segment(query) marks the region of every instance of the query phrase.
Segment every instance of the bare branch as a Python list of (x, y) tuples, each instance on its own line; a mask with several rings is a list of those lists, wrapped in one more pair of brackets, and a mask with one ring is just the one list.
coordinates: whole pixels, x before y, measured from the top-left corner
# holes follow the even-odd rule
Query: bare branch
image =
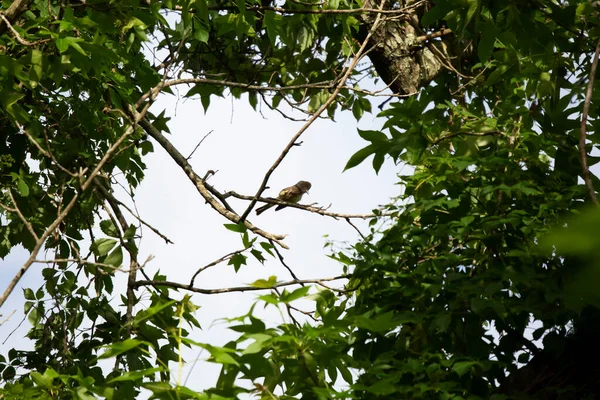
[[(32, 0), (13, 0), (10, 5), (2, 14), (11, 22), (17, 19), (20, 15), (26, 11), (28, 7)], [(3, 33), (5, 31), (5, 27), (0, 23), (0, 33)], [(11, 25), (7, 24), (7, 27)]]
[(591, 178), (587, 160), (586, 140), (587, 134), (587, 123), (592, 96), (593, 92), (593, 88), (600, 50), (600, 40), (599, 40), (593, 57), (586, 94), (583, 106), (581, 121), (580, 135), (579, 142), (580, 160), (583, 174), (583, 178), (590, 197), (593, 203), (597, 205), (599, 204)]
[(298, 308), (293, 306), (290, 304), (286, 303), (288, 310), (292, 310), (298, 312), (307, 316), (317, 323), (318, 319), (314, 317), (314, 311), (308, 311), (302, 310)]
[(442, 37), (442, 36), (453, 33), (451, 29), (447, 29), (443, 28), (439, 31), (437, 31), (432, 33), (417, 37), (416, 39), (419, 43), (430, 40), (434, 38)]
[(278, 283), (272, 286), (266, 287), (246, 286), (211, 289), (196, 288), (189, 285), (176, 282), (155, 280), (141, 280), (134, 283), (135, 288), (148, 286), (157, 287), (168, 287), (176, 289), (182, 289), (197, 293), (210, 295), (211, 294), (217, 294), (235, 292), (242, 292), (257, 291), (270, 290), (274, 288), (305, 284), (322, 284), (323, 282), (327, 282), (344, 279), (348, 279), (348, 275), (342, 275), (334, 277), (318, 279), (296, 280)]
[(50, 41), (52, 39), (44, 39), (34, 42), (30, 42), (22, 38), (19, 34), (13, 27), (10, 22), (5, 16), (3, 13), (0, 13), (0, 19), (2, 19), (8, 28), (19, 43), (25, 46), (35, 46), (42, 43)]
[[(296, 203), (291, 203), (280, 200), (276, 198), (264, 198), (260, 197), (256, 199), (258, 201), (270, 204), (281, 205), (285, 205), (289, 207), (305, 210), (325, 216), (331, 217), (335, 219), (341, 218), (346, 219), (350, 218), (353, 219), (368, 219), (391, 215), (390, 213), (370, 214), (347, 214), (335, 213), (326, 211), (328, 208), (316, 207), (309, 205), (304, 205)], [(222, 195), (226, 198), (231, 196), (237, 198), (245, 200), (253, 200), (255, 196), (241, 195), (233, 191), (230, 191)]]
[[(13, 315), (15, 314), (16, 310), (13, 310), (1, 323), (0, 321), (0, 326), (1, 326), (7, 322), (12, 316)], [(0, 316), (2, 316), (1, 313)]]

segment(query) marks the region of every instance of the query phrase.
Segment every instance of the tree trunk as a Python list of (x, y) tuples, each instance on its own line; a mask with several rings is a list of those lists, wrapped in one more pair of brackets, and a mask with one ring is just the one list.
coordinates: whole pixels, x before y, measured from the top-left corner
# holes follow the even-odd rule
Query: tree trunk
[[(380, 77), (388, 86), (393, 93), (406, 95), (417, 93), (420, 87), (424, 86), (437, 76), (443, 67), (439, 59), (429, 48), (435, 44), (426, 44), (418, 39), (422, 33), (418, 31), (418, 24), (412, 21), (418, 21), (416, 13), (411, 15), (394, 17), (382, 20), (370, 40), (368, 55)], [(362, 16), (363, 27), (359, 34), (359, 39), (364, 39), (377, 18), (377, 14), (369, 13)], [(371, 0), (364, 1), (364, 8), (379, 8), (379, 3), (373, 4)]]

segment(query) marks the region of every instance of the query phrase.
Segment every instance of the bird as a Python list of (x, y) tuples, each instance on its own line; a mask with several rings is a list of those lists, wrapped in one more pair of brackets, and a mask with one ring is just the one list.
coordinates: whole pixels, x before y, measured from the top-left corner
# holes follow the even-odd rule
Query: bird
[[(311, 187), (312, 186), (310, 182), (301, 180), (293, 186), (287, 187), (281, 190), (277, 198), (278, 200), (287, 201), (285, 202), (295, 203), (299, 202), (304, 194), (308, 192)], [(259, 215), (263, 212), (272, 207), (276, 204), (267, 204), (263, 206), (256, 209), (256, 214)], [(275, 211), (281, 210), (287, 206), (285, 205), (277, 205)]]

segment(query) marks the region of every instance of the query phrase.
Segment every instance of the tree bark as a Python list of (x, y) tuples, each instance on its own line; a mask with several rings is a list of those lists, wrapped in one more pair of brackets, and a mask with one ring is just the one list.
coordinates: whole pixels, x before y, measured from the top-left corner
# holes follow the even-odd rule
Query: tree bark
[[(427, 46), (422, 44), (418, 38), (423, 32), (418, 32), (418, 19), (415, 10), (415, 14), (409, 16), (389, 18), (382, 21), (370, 40), (368, 55), (380, 77), (394, 93), (403, 95), (416, 94), (420, 88), (426, 85), (439, 74), (443, 67), (438, 57)], [(360, 18), (365, 28), (358, 34), (364, 39), (363, 31), (368, 31), (375, 21), (376, 15), (372, 14), (365, 14)], [(365, 8), (379, 8), (379, 3), (367, 0), (363, 3)]]

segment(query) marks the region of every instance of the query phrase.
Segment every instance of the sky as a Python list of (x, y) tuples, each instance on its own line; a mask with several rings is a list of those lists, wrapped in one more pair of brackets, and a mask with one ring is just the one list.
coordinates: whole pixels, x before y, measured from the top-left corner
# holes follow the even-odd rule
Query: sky
[[(263, 106), (260, 113), (253, 110), (246, 101), (212, 97), (211, 105), (206, 113), (198, 99), (187, 99), (171, 95), (161, 95), (151, 110), (157, 115), (163, 108), (171, 119), (169, 140), (187, 157), (208, 132), (212, 132), (189, 160), (196, 173), (202, 177), (209, 169), (217, 172), (208, 182), (221, 192), (233, 190), (241, 194), (254, 195), (265, 174), (291, 138), (304, 123), (284, 119), (281, 115)], [(144, 158), (147, 165), (146, 177), (134, 195), (135, 205), (141, 217), (175, 242), (170, 245), (146, 228), (142, 231), (143, 237), (139, 244), (141, 261), (154, 257), (144, 268), (150, 277), (158, 270), (171, 281), (187, 283), (197, 269), (233, 251), (243, 248), (239, 234), (226, 229), (222, 224), (231, 223), (207, 205), (186, 176), (157, 143), (153, 142), (155, 151)], [(401, 193), (396, 173), (409, 173), (388, 160), (377, 175), (368, 159), (359, 166), (344, 172), (344, 166), (352, 154), (368, 144), (358, 136), (356, 121), (349, 111), (337, 114), (336, 121), (318, 119), (300, 138), (302, 144), (294, 147), (271, 177), (265, 196), (276, 196), (279, 190), (300, 180), (309, 180), (313, 186), (301, 203), (329, 206), (331, 212), (367, 214)], [(286, 262), (300, 279), (331, 277), (342, 273), (342, 265), (326, 256), (334, 249), (342, 249), (358, 240), (358, 233), (346, 222), (296, 209), (287, 208), (276, 212), (272, 209), (257, 217), (253, 211), (248, 220), (268, 232), (287, 235), (284, 241), (291, 249), (281, 250)], [(236, 337), (220, 320), (245, 314), (260, 292), (214, 295), (194, 294), (192, 301), (201, 307), (196, 315), (203, 329), (193, 332), (190, 339), (219, 346)], [(237, 274), (225, 262), (209, 269), (197, 276), (195, 286), (203, 288), (216, 288), (242, 285), (274, 275), (283, 282), (291, 279), (289, 272), (275, 259), (268, 256), (264, 266), (251, 256)], [(27, 321), (20, 325), (23, 318), (23, 299), (21, 287), (41, 287), (41, 265), (33, 265), (1, 311), (0, 321), (15, 311), (0, 328), (0, 355), (12, 349), (32, 346), (24, 337), (28, 327)], [(198, 390), (212, 386), (216, 381), (218, 370), (215, 365), (202, 362), (209, 355), (193, 348), (183, 354), (187, 362), (182, 376), (190, 375), (188, 386)], [(20, 248), (0, 262), (0, 291), (4, 288), (29, 255)], [(358, 124), (361, 129), (379, 129), (383, 122), (367, 112)], [(267, 324), (281, 324), (281, 314), (273, 308), (265, 310), (258, 311)], [(230, 203), (240, 214), (248, 202), (230, 198)], [(117, 277), (116, 290), (125, 291), (126, 273)], [(364, 232), (368, 232), (367, 221), (358, 220), (354, 223)], [(117, 198), (133, 206), (120, 189), (116, 187)], [(309, 309), (313, 303), (300, 301), (300, 306)], [(146, 300), (149, 296), (141, 289), (137, 294)], [(200, 355), (200, 362), (193, 362)]]

